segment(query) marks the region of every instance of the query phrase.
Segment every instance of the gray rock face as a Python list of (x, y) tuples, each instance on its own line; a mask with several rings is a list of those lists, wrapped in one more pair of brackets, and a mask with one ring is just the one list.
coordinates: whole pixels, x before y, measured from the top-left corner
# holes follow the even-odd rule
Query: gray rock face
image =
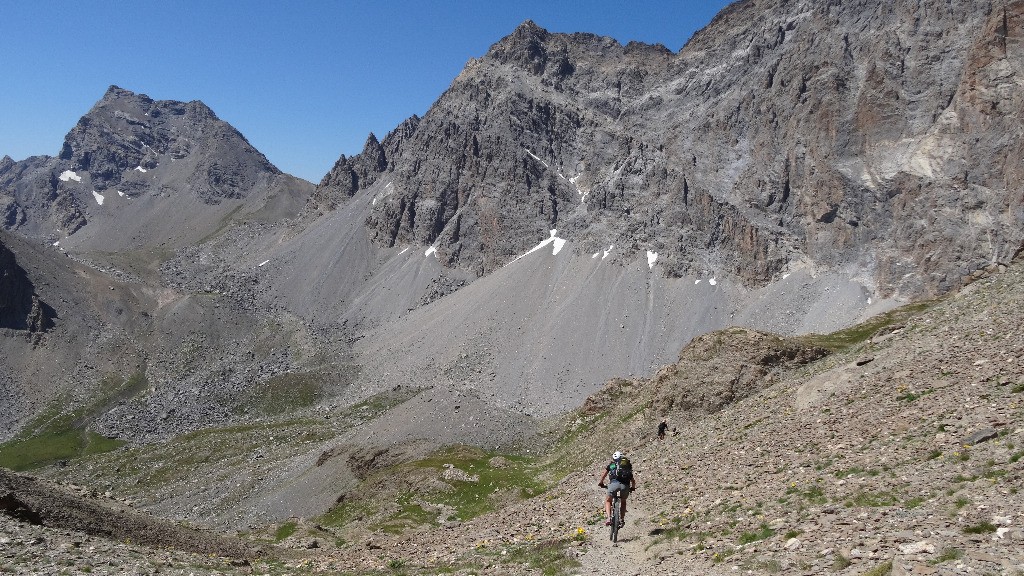
[(7, 328), (35, 333), (42, 333), (53, 326), (54, 310), (39, 298), (32, 283), (16, 260), (15, 256), (0, 240), (0, 328)]
[(379, 142), (374, 134), (369, 135), (361, 153), (349, 159), (342, 155), (328, 174), (324, 176), (310, 200), (310, 205), (316, 207), (317, 212), (324, 213), (334, 209), (344, 200), (354, 195), (357, 191), (374, 183), (379, 175), (390, 167), (389, 160), (398, 156), (404, 143), (415, 131), (420, 119), (415, 115), (406, 120), (386, 137), (383, 143)]
[[(1022, 247), (1020, 186), (1022, 47), (1018, 39), (1024, 13), (1020, 2), (918, 3), (760, 0), (734, 3), (676, 54), (660, 46), (618, 42), (588, 34), (551, 34), (528, 21), (465, 68), (400, 147), (383, 161), (373, 145), (356, 157), (342, 160), (320, 186), (339, 184), (345, 194), (385, 177), (391, 184), (367, 221), (375, 241), (387, 246), (408, 241), (435, 246), (444, 264), (486, 273), (547, 236), (549, 228), (594, 250), (614, 244), (623, 256), (643, 250), (656, 251), (667, 274), (720, 273), (757, 287), (802, 261), (829, 269), (851, 264), (865, 268), (882, 294), (911, 296), (946, 291), (961, 284), (972, 271), (1009, 260)], [(385, 164), (387, 176), (361, 176)]]

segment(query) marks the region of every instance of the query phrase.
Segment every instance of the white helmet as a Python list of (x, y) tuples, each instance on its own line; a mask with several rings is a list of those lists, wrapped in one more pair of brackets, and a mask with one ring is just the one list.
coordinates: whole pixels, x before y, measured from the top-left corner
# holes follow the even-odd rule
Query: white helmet
[(623, 456), (621, 452), (616, 450), (612, 456), (613, 460), (618, 460)]

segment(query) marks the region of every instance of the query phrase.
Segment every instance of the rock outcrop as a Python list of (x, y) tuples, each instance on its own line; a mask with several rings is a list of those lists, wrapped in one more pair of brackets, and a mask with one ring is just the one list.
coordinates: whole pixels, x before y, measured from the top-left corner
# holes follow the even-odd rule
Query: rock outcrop
[(31, 333), (42, 333), (52, 327), (55, 316), (54, 310), (39, 298), (35, 291), (35, 287), (17, 261), (14, 254), (0, 240), (0, 328), (5, 328), (27, 331)]

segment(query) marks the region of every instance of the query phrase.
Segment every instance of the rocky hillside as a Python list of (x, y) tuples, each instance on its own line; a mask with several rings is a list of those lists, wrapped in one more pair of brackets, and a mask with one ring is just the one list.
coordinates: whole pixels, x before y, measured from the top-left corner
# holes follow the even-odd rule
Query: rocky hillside
[(668, 275), (715, 274), (740, 279), (746, 286), (762, 286), (803, 261), (827, 269), (852, 265), (863, 269), (882, 295), (922, 296), (956, 288), (970, 272), (1010, 260), (1021, 247), (1018, 157), (1023, 146), (1020, 97), (1024, 5), (1016, 1), (944, 3), (750, 0), (733, 4), (678, 52), (586, 34), (553, 34), (528, 21), (469, 64), (424, 117), (411, 120), (380, 144), (372, 137), (362, 155), (342, 159), (320, 185), (321, 195), (347, 195), (378, 182), (376, 206), (367, 222), (376, 241), (387, 246), (409, 242), (436, 247), (442, 262), (484, 274), (508, 262), (554, 229), (591, 252), (615, 246), (622, 258), (652, 250)]
[[(258, 528), (248, 537), (257, 542), (279, 541), (282, 549), (267, 548), (246, 567), (232, 567), (228, 558), (206, 558), (96, 539), (58, 521), (32, 522), (32, 506), (4, 505), (0, 536), (12, 552), (0, 560), (6, 569), (39, 575), (57, 566), (106, 575), (128, 567), (141, 573), (162, 573), (381, 574), (565, 574), (612, 573), (670, 575), (731, 574), (925, 574), (1016, 573), (1024, 570), (1021, 481), (1024, 471), (1024, 369), (1020, 366), (1024, 342), (1015, 329), (1024, 308), (1024, 272), (1019, 264), (939, 301), (905, 308), (836, 334), (790, 339), (739, 329), (710, 334), (683, 349), (677, 362), (644, 379), (613, 381), (578, 411), (551, 423), (542, 454), (497, 455), (470, 448), (449, 449), (410, 464), (350, 462), (364, 483), (343, 495), (330, 514)], [(638, 483), (618, 547), (607, 542), (596, 478), (609, 450), (624, 449), (636, 464)], [(21, 501), (26, 478), (5, 484), (3, 502)], [(97, 564), (79, 549), (85, 543), (104, 552), (107, 563)], [(662, 418), (669, 422), (670, 434), (660, 442), (653, 433)]]

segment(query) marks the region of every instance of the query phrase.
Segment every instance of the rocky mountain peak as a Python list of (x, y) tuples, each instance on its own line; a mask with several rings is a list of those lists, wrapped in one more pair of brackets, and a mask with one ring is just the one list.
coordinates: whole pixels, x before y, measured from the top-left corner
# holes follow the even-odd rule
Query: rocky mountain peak
[(548, 59), (548, 48), (545, 43), (550, 35), (546, 30), (540, 27), (531, 20), (526, 20), (521, 24), (509, 35), (491, 47), (487, 56), (506, 64), (513, 64), (538, 75), (544, 72)]

